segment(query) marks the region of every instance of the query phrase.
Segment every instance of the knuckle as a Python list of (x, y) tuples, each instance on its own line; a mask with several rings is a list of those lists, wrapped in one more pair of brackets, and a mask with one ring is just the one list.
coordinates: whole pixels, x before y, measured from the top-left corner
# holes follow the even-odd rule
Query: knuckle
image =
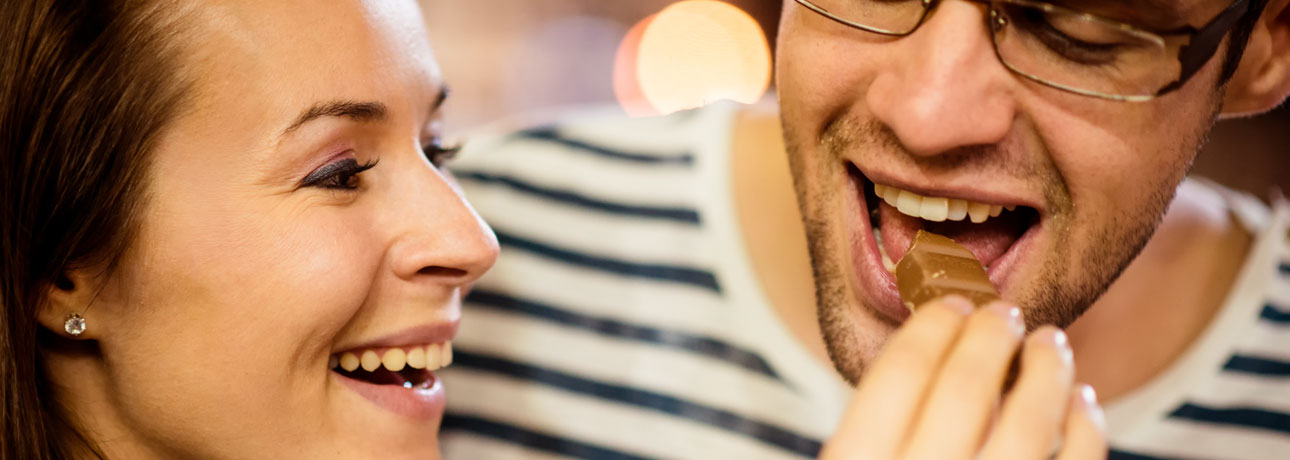
[(961, 355), (947, 363), (942, 371), (942, 375), (948, 379), (962, 382), (991, 380), (995, 378), (995, 370), (1002, 367), (1006, 360), (1006, 355), (990, 356), (984, 356), (980, 354), (973, 353)]
[(1012, 347), (977, 342), (961, 344), (943, 368), (941, 373), (948, 378), (964, 381), (985, 380), (993, 380), (1001, 377), (1012, 356)]

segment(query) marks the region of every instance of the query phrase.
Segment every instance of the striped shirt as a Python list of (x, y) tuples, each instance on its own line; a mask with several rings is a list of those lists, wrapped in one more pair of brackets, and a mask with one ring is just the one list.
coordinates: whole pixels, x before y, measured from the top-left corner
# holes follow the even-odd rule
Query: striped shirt
[[(452, 167), (473, 205), (495, 230), (504, 249), (497, 263), (467, 297), (452, 367), (440, 373), (451, 393), (440, 439), (446, 459), (633, 459), (666, 458), (719, 459), (813, 459), (839, 420), (851, 391), (832, 369), (814, 359), (778, 321), (755, 278), (736, 223), (729, 173), (730, 137), (737, 105), (720, 104), (660, 118), (628, 119), (609, 109), (576, 114), (551, 125), (476, 140)], [(1195, 376), (1183, 375), (1171, 394), (1172, 407), (1128, 422), (1135, 428), (1116, 433), (1114, 459), (1171, 458), (1178, 436), (1213, 435), (1216, 445), (1266, 438), (1262, 446), (1288, 446), (1285, 419), (1290, 412), (1290, 353), (1290, 270), (1284, 262), (1280, 274), (1248, 268), (1241, 280), (1269, 273), (1244, 289), (1267, 304), (1267, 311), (1252, 314), (1259, 321), (1236, 324), (1243, 339), (1252, 339), (1250, 328), (1272, 331), (1246, 349), (1206, 338), (1203, 344), (1231, 358), (1219, 375), (1240, 375), (1241, 382), (1214, 382), (1215, 388), (1194, 389)], [(1279, 260), (1290, 260), (1285, 239), (1286, 211), (1252, 210), (1247, 217), (1253, 227), (1268, 228), (1280, 221), (1282, 238), (1274, 241)], [(1113, 423), (1120, 423), (1122, 412), (1143, 415), (1141, 407), (1169, 406), (1156, 400), (1107, 409)], [(1264, 392), (1241, 400), (1226, 384)], [(1240, 316), (1248, 299), (1242, 296), (1223, 315)], [(1192, 449), (1193, 458), (1228, 458)], [(1204, 362), (1187, 362), (1178, 367), (1202, 370)], [(1274, 285), (1283, 297), (1271, 298)]]
[(1290, 206), (1283, 197), (1273, 197), (1271, 208), (1251, 196), (1235, 193), (1204, 181), (1191, 180), (1183, 186), (1209, 187), (1225, 196), (1229, 208), (1254, 239), (1250, 252), (1220, 311), (1202, 334), (1168, 369), (1130, 394), (1116, 400), (1106, 408), (1112, 446), (1110, 460), (1167, 459), (1245, 460), (1290, 459), (1290, 227)]

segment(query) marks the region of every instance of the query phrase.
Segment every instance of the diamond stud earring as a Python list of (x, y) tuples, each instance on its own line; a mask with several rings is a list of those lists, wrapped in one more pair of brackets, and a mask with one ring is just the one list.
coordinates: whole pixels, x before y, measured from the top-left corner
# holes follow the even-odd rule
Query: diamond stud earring
[(64, 324), (64, 328), (67, 333), (74, 337), (80, 336), (86, 329), (86, 321), (80, 314), (72, 313), (67, 316)]

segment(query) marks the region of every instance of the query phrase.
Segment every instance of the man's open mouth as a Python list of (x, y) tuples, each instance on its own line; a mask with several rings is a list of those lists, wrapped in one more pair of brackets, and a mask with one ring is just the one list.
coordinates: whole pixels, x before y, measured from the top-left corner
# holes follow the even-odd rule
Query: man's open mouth
[(893, 320), (902, 321), (909, 313), (900, 301), (891, 271), (910, 246), (917, 231), (923, 230), (949, 237), (965, 247), (985, 266), (993, 284), (1007, 297), (1006, 282), (1021, 252), (1036, 235), (1042, 219), (1039, 211), (1025, 203), (1005, 198), (976, 198), (971, 191), (938, 193), (917, 191), (871, 180), (854, 165), (847, 163), (848, 173), (864, 207), (852, 208), (865, 215), (852, 219), (854, 231), (871, 230), (872, 241), (865, 234), (851, 234), (856, 267), (861, 274), (862, 294)]
[(1000, 258), (1023, 235), (1038, 222), (1038, 214), (1033, 208), (1011, 204), (991, 204), (956, 198), (921, 195), (910, 191), (870, 181), (856, 170), (852, 171), (864, 185), (865, 201), (873, 230), (886, 265), (890, 270), (909, 247), (918, 230), (925, 230), (948, 237), (965, 246), (987, 267)]

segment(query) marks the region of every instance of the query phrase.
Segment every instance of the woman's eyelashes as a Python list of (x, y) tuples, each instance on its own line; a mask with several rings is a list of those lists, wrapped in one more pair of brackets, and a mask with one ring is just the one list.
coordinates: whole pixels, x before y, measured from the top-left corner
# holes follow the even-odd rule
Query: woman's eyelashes
[(454, 158), (461, 150), (464, 144), (460, 142), (456, 142), (446, 146), (442, 138), (436, 138), (423, 147), (423, 153), (430, 162), (437, 167), (441, 167), (447, 162)]
[(359, 174), (376, 166), (377, 160), (361, 164), (355, 158), (346, 158), (323, 166), (311, 173), (302, 180), (301, 187), (315, 187), (342, 190), (352, 190), (359, 187)]
[[(347, 190), (357, 189), (359, 185), (360, 174), (376, 166), (377, 160), (360, 164), (355, 158), (346, 158), (325, 165), (312, 172), (301, 181), (301, 187), (315, 187), (328, 189)], [(436, 138), (423, 147), (423, 155), (436, 167), (441, 167), (447, 162), (456, 156), (462, 149), (462, 144), (458, 142), (450, 145), (445, 145), (443, 140)]]

